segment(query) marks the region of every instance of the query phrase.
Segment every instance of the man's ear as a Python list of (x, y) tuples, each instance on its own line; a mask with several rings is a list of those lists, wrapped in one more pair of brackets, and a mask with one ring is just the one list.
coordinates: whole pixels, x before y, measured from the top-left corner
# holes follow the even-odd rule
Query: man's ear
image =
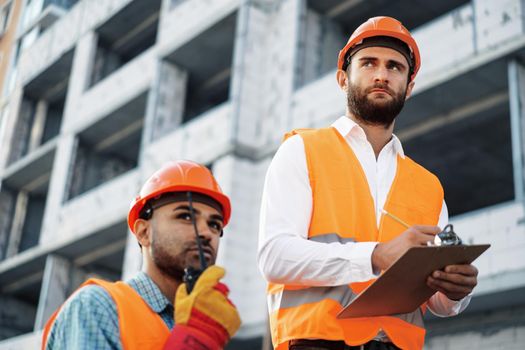
[(336, 79), (340, 88), (346, 93), (348, 85), (348, 82), (349, 78), (346, 72), (340, 69), (338, 69), (336, 73)]
[(140, 245), (144, 247), (148, 247), (150, 245), (151, 241), (149, 226), (151, 225), (150, 220), (138, 219), (135, 222), (134, 227), (134, 231), (138, 241)]
[(406, 101), (411, 95), (412, 91), (415, 84), (414, 80), (413, 82), (412, 80), (408, 85), (407, 87), (405, 99)]

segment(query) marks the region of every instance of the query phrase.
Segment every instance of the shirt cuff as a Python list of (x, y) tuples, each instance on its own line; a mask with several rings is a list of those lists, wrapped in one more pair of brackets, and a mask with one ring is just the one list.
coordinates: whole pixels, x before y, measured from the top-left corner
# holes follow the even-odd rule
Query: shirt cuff
[(430, 297), (428, 306), (430, 311), (436, 316), (441, 317), (446, 317), (458, 315), (460, 313), (467, 307), (470, 302), (472, 295), (472, 293), (468, 295), (462, 299), (457, 301), (449, 299), (447, 296), (440, 292), (436, 292), (431, 298)]
[(373, 271), (371, 257), (372, 259), (372, 254), (378, 242), (360, 242), (352, 244), (352, 249), (349, 250), (347, 259), (350, 263), (350, 281), (355, 282), (367, 281), (374, 278), (379, 277)]

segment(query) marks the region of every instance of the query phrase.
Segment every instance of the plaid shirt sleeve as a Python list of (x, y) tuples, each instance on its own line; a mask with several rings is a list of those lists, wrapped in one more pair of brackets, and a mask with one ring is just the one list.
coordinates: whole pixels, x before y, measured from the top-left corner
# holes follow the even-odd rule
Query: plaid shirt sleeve
[(57, 317), (48, 338), (46, 350), (77, 349), (109, 349), (122, 350), (117, 312), (116, 307), (110, 295), (101, 287), (93, 285), (89, 285), (82, 288), (72, 297), (67, 301)]

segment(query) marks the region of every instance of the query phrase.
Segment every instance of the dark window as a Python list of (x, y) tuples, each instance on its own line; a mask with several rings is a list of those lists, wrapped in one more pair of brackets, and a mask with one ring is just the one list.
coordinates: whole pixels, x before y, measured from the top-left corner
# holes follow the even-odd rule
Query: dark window
[(96, 54), (91, 77), (90, 86), (94, 85), (155, 44), (158, 26), (161, 0), (137, 0), (131, 2), (97, 29), (98, 38)]
[(86, 129), (79, 134), (79, 140), (72, 171), (67, 199), (71, 199), (120, 175), (137, 166), (141, 141), (146, 101), (148, 92), (146, 91), (111, 113)]
[(453, 123), (425, 134), (425, 135), (404, 143), (405, 150), (409, 156), (436, 174), (443, 184), (448, 209), (451, 216), (482, 208), (514, 199), (514, 190), (510, 119), (507, 103), (491, 109), (484, 111), (459, 122)]
[(189, 42), (168, 55), (167, 60), (188, 73), (184, 110), (182, 122), (186, 122), (194, 118), (228, 100), (230, 91), (231, 70), (233, 61), (233, 50), (237, 17), (236, 11), (208, 29)]

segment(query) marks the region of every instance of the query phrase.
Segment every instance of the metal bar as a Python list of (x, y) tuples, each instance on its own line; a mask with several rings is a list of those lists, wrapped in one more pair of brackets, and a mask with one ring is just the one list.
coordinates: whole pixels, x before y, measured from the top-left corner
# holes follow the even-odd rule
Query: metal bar
[(512, 152), (514, 176), (514, 183), (515, 201), (523, 202), (525, 198), (524, 193), (524, 168), (523, 151), (524, 153), (522, 134), (523, 125), (522, 121), (524, 117), (520, 95), (521, 91), (520, 82), (523, 78), (523, 68), (515, 59), (508, 64), (509, 97), (510, 107), (511, 129)]
[(350, 10), (351, 8), (356, 6), (363, 2), (363, 0), (348, 0), (346, 1), (338, 4), (328, 11), (327, 10), (326, 16), (330, 18), (333, 18), (345, 12)]
[(427, 118), (427, 120), (410, 127), (401, 130), (396, 134), (404, 143), (408, 140), (422, 135), (436, 128), (444, 126), (448, 124), (457, 122), (461, 120), (476, 116), (480, 112), (489, 109), (505, 102), (509, 99), (508, 91), (504, 91), (474, 102), (469, 104), (464, 105), (445, 114), (440, 114)]

